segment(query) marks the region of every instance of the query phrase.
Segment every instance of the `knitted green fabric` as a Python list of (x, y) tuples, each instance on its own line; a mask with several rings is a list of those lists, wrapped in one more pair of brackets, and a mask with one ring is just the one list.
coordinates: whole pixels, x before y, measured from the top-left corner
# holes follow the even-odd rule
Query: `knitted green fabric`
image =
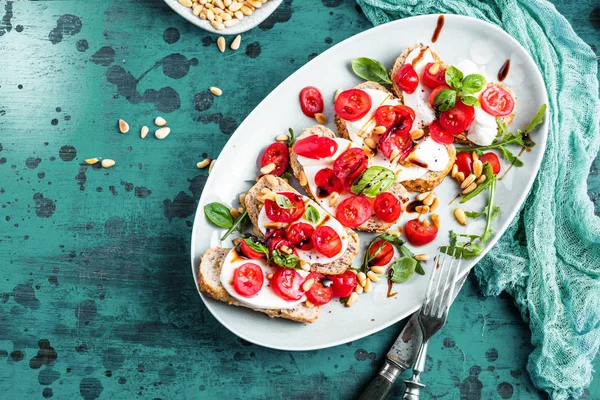
[(375, 26), (395, 19), (416, 15), (445, 13), (473, 16), (500, 26), (524, 46), (537, 64), (544, 78), (549, 98), (550, 127), (547, 147), (540, 170), (532, 189), (520, 212), (496, 245), (476, 267), (475, 271), (484, 293), (496, 295), (505, 290), (513, 296), (524, 318), (529, 321), (534, 349), (529, 358), (527, 368), (535, 385), (549, 394), (554, 400), (580, 396), (592, 379), (592, 362), (600, 344), (600, 219), (594, 215), (593, 204), (587, 194), (586, 181), (591, 164), (600, 146), (597, 62), (591, 48), (576, 35), (569, 24), (549, 2), (538, 0), (446, 0), (442, 1), (404, 0), (357, 0), (367, 16)]

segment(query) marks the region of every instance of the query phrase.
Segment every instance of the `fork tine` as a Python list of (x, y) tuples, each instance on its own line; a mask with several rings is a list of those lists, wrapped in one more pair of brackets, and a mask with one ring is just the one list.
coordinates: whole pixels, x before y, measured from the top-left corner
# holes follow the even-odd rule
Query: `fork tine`
[(431, 298), (432, 294), (431, 291), (435, 277), (437, 274), (437, 269), (438, 271), (437, 265), (439, 262), (440, 254), (439, 249), (437, 254), (433, 260), (433, 270), (431, 274), (422, 307), (422, 313), (428, 313), (431, 308)]
[(441, 304), (440, 292), (439, 294), (440, 287), (440, 283), (443, 279), (447, 257), (446, 253), (441, 253), (440, 257), (442, 258), (441, 262), (438, 260), (439, 267), (435, 266), (433, 267), (439, 270), (435, 291), (429, 308), (429, 315), (435, 316), (437, 313), (434, 311), (438, 309), (437, 304)]
[(448, 268), (446, 280), (444, 287), (444, 293), (442, 294), (442, 298), (439, 309), (437, 311), (436, 316), (440, 317), (447, 316), (448, 311), (454, 299), (454, 291), (456, 278), (461, 264), (461, 259), (455, 257), (456, 249), (451, 257), (450, 265), (446, 268)]

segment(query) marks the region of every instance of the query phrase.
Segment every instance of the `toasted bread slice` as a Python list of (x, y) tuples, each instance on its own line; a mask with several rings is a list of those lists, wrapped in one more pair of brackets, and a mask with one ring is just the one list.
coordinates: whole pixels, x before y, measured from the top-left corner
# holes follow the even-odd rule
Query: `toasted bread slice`
[(208, 250), (203, 255), (199, 268), (197, 285), (201, 291), (214, 299), (232, 305), (245, 307), (267, 314), (270, 318), (279, 317), (284, 318), (299, 322), (311, 323), (315, 322), (319, 315), (320, 311), (320, 307), (316, 306), (312, 308), (308, 308), (302, 303), (291, 309), (263, 309), (253, 308), (240, 302), (231, 296), (221, 284), (220, 277), (223, 262), (230, 250), (230, 249), (216, 247)]
[[(255, 227), (258, 227), (258, 217), (263, 204), (257, 199), (261, 194), (261, 189), (266, 188), (275, 192), (288, 192), (299, 193), (283, 179), (273, 176), (269, 176), (270, 178), (263, 176), (259, 180), (248, 192), (245, 199), (246, 209), (251, 220)], [(360, 249), (360, 244), (358, 235), (352, 229), (346, 229), (348, 237), (348, 245), (346, 250), (341, 257), (330, 263), (324, 264), (316, 263), (311, 265), (311, 271), (321, 273), (327, 275), (335, 275), (344, 273), (348, 267), (353, 261), (358, 254)], [(273, 185), (268, 181), (274, 177), (277, 181), (277, 185)]]
[[(382, 220), (374, 214), (373, 214), (370, 219), (355, 229), (361, 231), (382, 233), (391, 228), (394, 223), (388, 223)], [(321, 125), (317, 125), (310, 128), (305, 129), (298, 138), (298, 140), (302, 139), (308, 136), (314, 135), (332, 138), (332, 139), (337, 136), (328, 128)], [(400, 183), (397, 182), (392, 185), (388, 191), (398, 198), (403, 205), (403, 209), (409, 201), (408, 194), (404, 186)], [(295, 175), (298, 179), (303, 170), (302, 166), (298, 161), (298, 155), (290, 148), (290, 163)], [(308, 184), (303, 186), (303, 187), (310, 197), (315, 198)]]

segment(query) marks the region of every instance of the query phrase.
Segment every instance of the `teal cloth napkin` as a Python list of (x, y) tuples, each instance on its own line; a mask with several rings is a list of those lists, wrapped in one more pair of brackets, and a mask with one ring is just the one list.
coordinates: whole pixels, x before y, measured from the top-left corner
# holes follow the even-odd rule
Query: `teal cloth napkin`
[(529, 322), (534, 349), (529, 358), (527, 368), (535, 385), (555, 399), (579, 397), (592, 379), (592, 363), (600, 344), (600, 218), (594, 215), (594, 207), (587, 194), (586, 180), (593, 160), (597, 156), (600, 144), (600, 104), (598, 97), (597, 62), (591, 48), (578, 37), (564, 17), (546, 0), (492, 0), (484, 2), (477, 0), (357, 0), (369, 20), (376, 25), (400, 18), (417, 15), (446, 13), (472, 16), (498, 25), (522, 44), (537, 64), (544, 78), (549, 98), (550, 127), (547, 147), (540, 170), (531, 191), (520, 212), (496, 245), (476, 267), (475, 271), (485, 295), (496, 295), (505, 290), (513, 296), (524, 319)]

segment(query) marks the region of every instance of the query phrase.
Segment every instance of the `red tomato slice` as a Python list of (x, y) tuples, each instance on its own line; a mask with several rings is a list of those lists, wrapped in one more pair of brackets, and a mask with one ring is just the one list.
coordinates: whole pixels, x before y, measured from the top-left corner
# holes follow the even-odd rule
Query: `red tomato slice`
[(435, 141), (442, 144), (452, 144), (454, 141), (454, 135), (451, 133), (443, 129), (438, 121), (435, 121), (430, 124), (429, 129), (431, 138)]
[(259, 292), (263, 285), (264, 279), (264, 274), (260, 266), (252, 263), (245, 263), (233, 271), (233, 285), (234, 289), (240, 296), (247, 297), (253, 297)]
[(400, 89), (409, 94), (415, 92), (419, 82), (418, 76), (412, 64), (407, 63), (400, 68), (396, 75), (394, 79), (395, 83), (400, 87)]
[(323, 98), (318, 88), (311, 86), (309, 86), (302, 89), (299, 96), (300, 103), (302, 111), (307, 117), (313, 118), (316, 113), (322, 113), (324, 109), (324, 103)]
[(448, 85), (444, 84), (441, 85), (433, 89), (430, 95), (430, 104), (433, 108), (435, 103), (435, 98), (440, 91), (446, 89), (452, 90)]
[(309, 224), (300, 222), (292, 225), (288, 228), (288, 232), (287, 234), (289, 242), (294, 246), (300, 249), (305, 250), (309, 250), (313, 248), (313, 245), (311, 239), (313, 234), (315, 230), (313, 226)]
[(413, 141), (408, 129), (399, 129), (399, 127), (395, 127), (383, 134), (378, 141), (378, 148), (388, 159), (396, 148), (400, 151), (400, 160), (404, 160), (409, 155), (412, 150), (413, 145)]
[(342, 193), (344, 190), (344, 184), (342, 180), (335, 176), (335, 174), (333, 170), (329, 168), (324, 168), (319, 171), (315, 176), (315, 184), (317, 187), (317, 196), (322, 198), (329, 196), (332, 192)]
[(455, 106), (450, 110), (442, 112), (439, 117), (440, 125), (447, 131), (453, 134), (457, 135), (465, 131), (473, 121), (475, 117), (474, 107), (466, 105), (461, 101), (457, 99)]
[(350, 89), (340, 93), (334, 104), (334, 108), (337, 115), (341, 118), (348, 121), (358, 121), (367, 114), (371, 107), (372, 103), (371, 97), (365, 92), (359, 89)]
[(330, 157), (335, 154), (338, 148), (338, 144), (333, 139), (316, 135), (312, 135), (296, 141), (293, 147), (295, 153), (301, 156), (313, 159), (320, 159)]
[(394, 126), (396, 119), (396, 114), (394, 111), (394, 106), (385, 105), (379, 107), (375, 112), (375, 121), (378, 126), (385, 126), (387, 130)]
[(501, 170), (501, 165), (499, 159), (497, 155), (491, 152), (484, 153), (484, 154), (478, 157), (482, 163), (488, 162), (492, 166), (493, 172), (494, 174), (498, 174)]
[[(393, 245), (389, 242), (379, 239), (371, 245), (369, 252), (369, 256), (374, 257), (369, 263), (369, 265), (374, 266), (384, 266), (388, 264), (391, 260), (394, 255), (394, 250)], [(380, 247), (382, 249), (377, 252)]]
[(412, 130), (412, 126), (415, 119), (415, 114), (413, 109), (407, 106), (403, 105), (397, 105), (392, 108), (396, 114), (395, 126), (401, 130), (408, 130), (409, 132)]
[(422, 223), (419, 219), (413, 219), (408, 221), (405, 227), (405, 232), (408, 240), (412, 245), (417, 246), (421, 246), (429, 243), (433, 241), (437, 237), (438, 229), (432, 224), (426, 227)]
[(402, 211), (402, 206), (399, 200), (392, 194), (388, 192), (383, 192), (376, 196), (373, 207), (376, 215), (378, 217), (385, 222), (390, 223), (396, 222), (400, 216)]
[(486, 88), (482, 93), (480, 97), (480, 101), (482, 109), (493, 116), (505, 116), (510, 114), (514, 108), (514, 100), (510, 93), (501, 87), (493, 85)]
[(327, 287), (323, 286), (322, 281), (327, 278), (322, 274), (313, 272), (306, 277), (305, 282), (310, 279), (314, 279), (314, 282), (310, 289), (306, 292), (306, 296), (309, 301), (313, 304), (318, 306), (326, 304), (332, 300), (333, 294), (333, 290), (331, 286)]
[(342, 242), (340, 237), (335, 230), (328, 226), (322, 226), (316, 229), (312, 237), (312, 241), (315, 249), (321, 254), (325, 256), (330, 258), (338, 255), (342, 248)]
[(347, 192), (353, 194), (351, 188), (355, 180), (355, 178), (348, 178), (344, 180), (343, 179), (344, 188), (346, 191)]
[(271, 221), (280, 222), (292, 222), (301, 218), (304, 213), (305, 207), (303, 198), (297, 194), (289, 192), (281, 192), (280, 194), (286, 197), (291, 201), (293, 208), (289, 209), (280, 208), (276, 201), (267, 199), (264, 204), (267, 216)]
[(251, 241), (255, 243), (261, 243), (256, 237), (251, 236), (242, 239), (239, 244), (239, 249), (243, 256), (252, 259), (262, 259), (266, 258), (266, 254), (262, 252), (255, 251), (248, 245), (246, 241)]
[(301, 287), (304, 281), (303, 277), (295, 270), (288, 268), (278, 268), (270, 281), (270, 286), (275, 294), (287, 301), (296, 301), (301, 299), (305, 294)]
[(438, 87), (438, 86), (446, 84), (445, 75), (445, 68), (440, 66), (436, 74), (431, 74), (429, 71), (431, 67), (435, 63), (428, 63), (425, 67), (423, 72), (422, 83), (428, 87), (433, 89)]
[(274, 143), (268, 146), (261, 158), (260, 161), (261, 168), (269, 164), (273, 163), (277, 166), (271, 174), (273, 175), (280, 176), (284, 173), (287, 168), (289, 161), (289, 154), (287, 146), (283, 143)]
[(287, 236), (287, 231), (282, 228), (278, 228), (280, 229), (268, 230), (268, 231), (265, 236), (265, 239), (268, 241), (275, 238), (284, 238), (284, 240)]
[(333, 165), (333, 170), (336, 177), (343, 180), (347, 178), (356, 178), (367, 168), (368, 162), (368, 157), (362, 148), (350, 148), (341, 154), (335, 161)]
[(353, 196), (342, 201), (338, 206), (336, 212), (336, 219), (344, 226), (352, 228), (360, 226), (370, 218), (372, 214), (372, 207), (370, 202), (365, 196)]
[(471, 154), (467, 152), (461, 152), (457, 154), (455, 163), (458, 167), (458, 171), (463, 173), (465, 178), (470, 175), (473, 171), (472, 167), (473, 159)]
[(344, 273), (337, 275), (332, 275), (327, 277), (332, 281), (333, 296), (335, 297), (344, 298), (350, 295), (354, 290), (357, 285), (357, 279), (356, 274), (347, 269)]

